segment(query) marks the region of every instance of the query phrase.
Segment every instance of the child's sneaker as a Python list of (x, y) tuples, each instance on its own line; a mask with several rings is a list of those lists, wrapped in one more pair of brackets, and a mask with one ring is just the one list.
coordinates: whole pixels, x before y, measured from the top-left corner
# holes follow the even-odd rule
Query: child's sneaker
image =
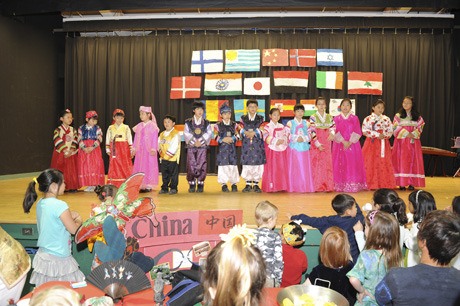
[(231, 189), (232, 192), (238, 192), (238, 188), (236, 184), (232, 184)]
[(198, 184), (196, 192), (198, 193), (202, 193), (204, 190), (204, 184)]
[(190, 193), (194, 193), (196, 189), (196, 185), (194, 184), (190, 184), (189, 187), (188, 192)]
[(246, 185), (244, 189), (243, 188), (242, 192), (245, 193), (251, 192), (252, 188), (251, 189), (251, 185)]
[(167, 194), (168, 192), (168, 190), (166, 189), (161, 189), (159, 192), (159, 194)]
[(229, 192), (229, 189), (227, 185), (222, 185), (222, 192)]
[(178, 193), (177, 189), (172, 189), (169, 191), (169, 195), (173, 195)]
[(253, 187), (253, 191), (257, 193), (261, 193), (262, 191), (258, 185), (254, 185)]

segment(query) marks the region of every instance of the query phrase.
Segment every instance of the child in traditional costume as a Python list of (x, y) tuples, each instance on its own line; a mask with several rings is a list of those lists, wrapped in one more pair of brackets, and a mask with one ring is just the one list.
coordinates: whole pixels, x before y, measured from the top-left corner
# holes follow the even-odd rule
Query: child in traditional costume
[(178, 190), (179, 165), (181, 149), (181, 139), (178, 131), (174, 128), (176, 120), (176, 118), (167, 114), (163, 119), (164, 126), (166, 130), (162, 132), (159, 137), (159, 144), (160, 168), (162, 175), (162, 179), (163, 183), (161, 187), (160, 194), (164, 194), (169, 193), (170, 195), (177, 194)]

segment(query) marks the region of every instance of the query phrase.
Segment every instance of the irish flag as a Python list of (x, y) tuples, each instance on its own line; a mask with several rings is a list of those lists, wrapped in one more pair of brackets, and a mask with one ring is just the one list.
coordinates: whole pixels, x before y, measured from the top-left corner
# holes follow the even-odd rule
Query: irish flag
[(238, 95), (242, 94), (242, 73), (236, 73), (234, 74), (206, 74), (204, 88), (204, 95), (209, 96), (219, 96)]
[(353, 94), (382, 95), (383, 73), (371, 72), (360, 72), (348, 71), (348, 94)]
[(316, 75), (317, 88), (342, 90), (343, 86), (343, 72), (339, 71), (318, 71), (317, 70)]
[(274, 71), (273, 73), (274, 81), (274, 85), (276, 89), (280, 92), (307, 92), (309, 72), (307, 71)]

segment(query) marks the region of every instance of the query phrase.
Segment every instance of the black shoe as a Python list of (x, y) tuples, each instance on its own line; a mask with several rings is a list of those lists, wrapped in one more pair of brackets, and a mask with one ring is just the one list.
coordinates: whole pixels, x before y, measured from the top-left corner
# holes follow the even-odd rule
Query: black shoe
[(404, 191), (406, 190), (406, 187), (405, 186), (401, 186), (400, 185), (399, 190)]
[(408, 190), (413, 191), (415, 189), (414, 186), (410, 185), (408, 186)]
[(65, 190), (65, 192), (70, 193), (75, 193), (79, 191), (76, 189), (71, 189), (69, 190)]
[(190, 186), (188, 190), (189, 193), (194, 193), (196, 189), (196, 185), (195, 184), (191, 185), (193, 184), (189, 185)]
[(254, 185), (253, 187), (253, 191), (257, 193), (261, 193), (262, 191), (258, 185)]
[(143, 193), (147, 193), (153, 191), (150, 189), (140, 189), (140, 191), (138, 192)]
[(222, 192), (229, 192), (229, 189), (227, 185), (222, 185)]
[(197, 191), (195, 192), (199, 193), (203, 193), (204, 189), (204, 184), (198, 184), (197, 189)]
[(231, 189), (232, 192), (238, 192), (238, 188), (236, 184), (232, 184)]
[(170, 189), (169, 194), (169, 195), (173, 195), (178, 193), (177, 189)]
[(159, 194), (167, 194), (168, 192), (168, 190), (166, 189), (161, 189), (159, 192)]
[(245, 193), (251, 192), (252, 189), (250, 185), (246, 185), (244, 189), (243, 188), (242, 192)]

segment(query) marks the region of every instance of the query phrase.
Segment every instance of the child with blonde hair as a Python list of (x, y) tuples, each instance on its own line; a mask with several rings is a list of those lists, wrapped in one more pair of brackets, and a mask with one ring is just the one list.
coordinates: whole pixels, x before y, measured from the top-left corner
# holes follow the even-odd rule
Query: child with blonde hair
[(82, 296), (74, 290), (67, 288), (63, 286), (54, 286), (45, 290), (44, 290), (32, 295), (31, 300), (30, 298), (29, 306), (77, 306), (81, 305)]
[(318, 266), (314, 267), (306, 281), (307, 284), (312, 284), (330, 288), (343, 295), (348, 300), (350, 305), (354, 305), (356, 301), (356, 291), (350, 283), (346, 274), (354, 267), (350, 253), (350, 245), (348, 241), (347, 233), (342, 229), (336, 226), (334, 226), (327, 229), (324, 233), (321, 240), (319, 251), (321, 262)]
[(268, 201), (262, 201), (256, 206), (255, 213), (255, 217), (258, 228), (255, 233), (257, 240), (256, 246), (258, 247), (261, 252), (266, 264), (267, 278), (266, 287), (279, 287), (281, 283), (284, 266), (282, 250), (281, 236), (273, 230), (275, 228), (278, 216), (278, 208), (273, 204)]
[(401, 266), (402, 260), (402, 256), (401, 249), (399, 245), (399, 225), (397, 220), (391, 214), (381, 211), (374, 210), (367, 215), (365, 221), (366, 221), (365, 234), (367, 238), (364, 250), (361, 252), (355, 265), (351, 271), (347, 273), (350, 282), (357, 291), (357, 301), (355, 305), (377, 305), (374, 295), (376, 286), (391, 268)]
[(204, 298), (204, 305), (235, 306), (240, 306), (261, 305), (261, 297), (266, 279), (266, 274), (265, 263), (259, 250), (255, 245), (256, 241), (254, 230), (247, 229), (245, 225), (241, 226), (236, 225), (227, 235), (221, 235), (223, 241), (218, 244), (212, 249), (207, 258), (206, 269), (203, 276)]

